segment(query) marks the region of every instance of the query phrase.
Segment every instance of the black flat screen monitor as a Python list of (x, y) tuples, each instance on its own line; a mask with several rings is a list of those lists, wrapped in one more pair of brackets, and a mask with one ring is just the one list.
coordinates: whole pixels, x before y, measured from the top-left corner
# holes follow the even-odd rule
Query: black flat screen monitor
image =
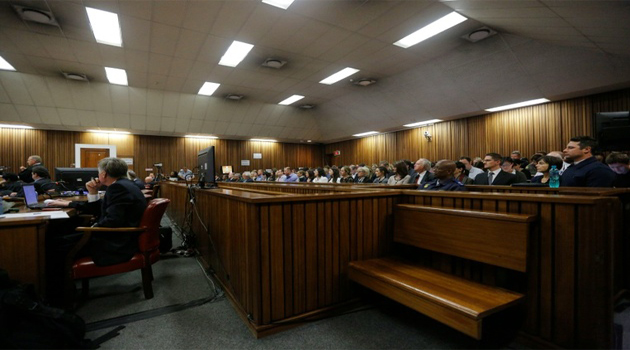
[(621, 111), (619, 112), (601, 112), (595, 113), (593, 122), (595, 138), (597, 139), (600, 151), (630, 151), (630, 111)]
[(199, 170), (199, 184), (205, 187), (213, 187), (213, 185), (216, 185), (215, 176), (215, 148), (213, 145), (198, 152), (198, 163), (197, 163)]
[(86, 190), (85, 184), (93, 178), (98, 178), (98, 168), (55, 168), (55, 181), (59, 182), (64, 181), (58, 186), (59, 190), (72, 191), (82, 191)]

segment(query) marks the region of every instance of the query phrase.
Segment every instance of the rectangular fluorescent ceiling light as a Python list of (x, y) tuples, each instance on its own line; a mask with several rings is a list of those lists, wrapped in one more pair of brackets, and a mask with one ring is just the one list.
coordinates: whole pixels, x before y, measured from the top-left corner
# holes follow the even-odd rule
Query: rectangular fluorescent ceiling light
[(439, 119), (433, 119), (431, 120), (430, 120), (414, 123), (403, 125), (405, 127), (415, 127), (425, 125), (432, 124), (443, 121)]
[(380, 133), (379, 132), (373, 131), (368, 131), (370, 132), (366, 132), (352, 135), (352, 136), (359, 137), (371, 135), (376, 134)]
[(292, 4), (294, 0), (262, 0), (262, 2), (273, 6), (281, 8), (285, 10)]
[(128, 84), (127, 75), (125, 70), (123, 69), (113, 68), (109, 67), (105, 67), (106, 75), (108, 79), (108, 81), (112, 84), (123, 85), (127, 86)]
[(94, 8), (86, 7), (86, 9), (93, 33), (97, 42), (108, 45), (122, 47), (122, 39), (120, 25), (118, 20), (118, 16), (116, 13), (100, 10)]
[(2, 57), (0, 55), (0, 69), (5, 70), (7, 70), (16, 71), (16, 69)]
[(185, 135), (186, 138), (190, 138), (207, 139), (218, 139), (218, 137), (214, 136), (195, 135)]
[(33, 129), (33, 127), (31, 126), (26, 125), (8, 124), (0, 124), (0, 128), (7, 128), (24, 129)]
[(236, 67), (247, 55), (253, 47), (254, 45), (249, 44), (237, 41), (233, 41), (233, 42), (225, 53), (220, 60), (219, 65), (227, 66), (232, 67)]
[(280, 105), (289, 105), (295, 102), (304, 98), (304, 96), (300, 95), (292, 95), (292, 96), (278, 103)]
[(451, 13), (433, 22), (413, 33), (405, 37), (394, 43), (394, 45), (404, 48), (408, 48), (442, 32), (468, 19), (456, 12), (451, 12)]
[(250, 141), (267, 142), (277, 142), (276, 140), (270, 139), (263, 139), (254, 138), (250, 139)]
[(98, 130), (87, 130), (88, 132), (97, 133), (114, 134), (130, 134), (130, 132), (126, 131), (116, 131)]
[(319, 82), (319, 83), (329, 85), (331, 85), (358, 72), (360, 70), (354, 68), (346, 67), (340, 71), (326, 78)]
[(203, 95), (210, 96), (217, 90), (220, 85), (221, 84), (210, 82), (205, 82), (198, 92), (199, 95)]
[(512, 104), (498, 107), (487, 109), (484, 111), (493, 112), (505, 110), (511, 109), (528, 106), (549, 102), (549, 100), (545, 98), (539, 98), (541, 99), (537, 99), (516, 103)]

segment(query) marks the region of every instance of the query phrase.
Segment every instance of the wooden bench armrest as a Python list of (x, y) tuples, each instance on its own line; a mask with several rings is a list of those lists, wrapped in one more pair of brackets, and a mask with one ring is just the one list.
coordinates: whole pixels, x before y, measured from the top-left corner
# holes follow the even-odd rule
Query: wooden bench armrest
[(409, 204), (399, 204), (395, 206), (400, 209), (409, 210), (420, 212), (431, 213), (455, 215), (459, 217), (471, 217), (485, 219), (508, 221), (524, 223), (533, 222), (537, 219), (535, 215), (490, 212), (469, 210), (470, 209), (458, 209), (430, 206), (432, 207)]

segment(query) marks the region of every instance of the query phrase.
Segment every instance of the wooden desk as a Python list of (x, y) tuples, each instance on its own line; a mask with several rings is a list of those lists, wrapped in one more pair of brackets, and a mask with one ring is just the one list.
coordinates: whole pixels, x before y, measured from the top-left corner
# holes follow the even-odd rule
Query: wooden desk
[[(0, 219), (0, 267), (7, 271), (11, 279), (24, 283), (33, 284), (36, 290), (40, 295), (44, 294), (46, 285), (45, 280), (45, 245), (46, 233), (49, 221), (48, 217), (42, 216), (28, 218), (9, 218), (5, 217)], [(74, 215), (75, 209), (65, 209), (69, 215)], [(29, 210), (21, 206), (19, 212), (28, 212)]]

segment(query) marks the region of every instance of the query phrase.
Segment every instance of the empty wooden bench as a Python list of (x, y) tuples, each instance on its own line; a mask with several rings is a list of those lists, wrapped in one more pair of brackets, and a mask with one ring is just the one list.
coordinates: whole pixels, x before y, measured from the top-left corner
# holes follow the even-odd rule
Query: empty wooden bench
[[(482, 339), (482, 321), (485, 317), (525, 300), (524, 295), (498, 287), (488, 286), (394, 257), (351, 262), (349, 266), (349, 278), (356, 282), (477, 339)], [(522, 272), (526, 271), (528, 237), (534, 216), (519, 214), (496, 213), (400, 204), (394, 210), (394, 241), (420, 248)]]

